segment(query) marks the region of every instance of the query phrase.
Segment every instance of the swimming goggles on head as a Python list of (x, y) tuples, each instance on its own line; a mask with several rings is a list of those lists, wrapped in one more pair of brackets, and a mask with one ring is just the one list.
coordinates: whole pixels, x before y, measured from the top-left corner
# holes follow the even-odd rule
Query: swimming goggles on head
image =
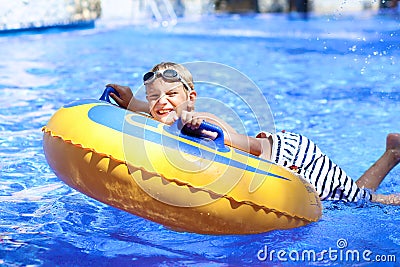
[(190, 86), (188, 84), (178, 73), (178, 72), (172, 69), (164, 69), (166, 70), (162, 70), (153, 72), (147, 72), (143, 77), (143, 81), (145, 85), (151, 83), (157, 78), (161, 76), (161, 77), (167, 81), (171, 81), (173, 82), (180, 81), (189, 92), (192, 90)]

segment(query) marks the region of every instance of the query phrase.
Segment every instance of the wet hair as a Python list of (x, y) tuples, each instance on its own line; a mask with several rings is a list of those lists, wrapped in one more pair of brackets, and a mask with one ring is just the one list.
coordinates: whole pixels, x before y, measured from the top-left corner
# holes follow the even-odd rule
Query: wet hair
[(178, 72), (179, 75), (185, 80), (192, 90), (194, 90), (193, 76), (192, 75), (188, 69), (182, 65), (176, 63), (170, 62), (161, 62), (153, 67), (151, 70), (153, 72), (166, 69), (172, 69)]

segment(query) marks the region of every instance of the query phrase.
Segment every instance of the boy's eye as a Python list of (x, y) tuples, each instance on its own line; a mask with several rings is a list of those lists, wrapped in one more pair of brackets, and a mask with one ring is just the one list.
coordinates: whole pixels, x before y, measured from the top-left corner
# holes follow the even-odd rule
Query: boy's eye
[(172, 96), (176, 95), (179, 93), (176, 91), (171, 91), (167, 93), (167, 95)]
[(159, 95), (150, 95), (147, 97), (151, 100), (155, 100), (159, 98)]

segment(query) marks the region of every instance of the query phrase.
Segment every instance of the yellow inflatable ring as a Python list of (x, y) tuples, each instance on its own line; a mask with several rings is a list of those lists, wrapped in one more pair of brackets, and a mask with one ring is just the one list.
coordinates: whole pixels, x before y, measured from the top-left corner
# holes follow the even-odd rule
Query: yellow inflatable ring
[(61, 180), (73, 188), (99, 201), (174, 229), (205, 234), (247, 234), (264, 232), (276, 229), (285, 229), (297, 227), (319, 220), (322, 210), (320, 199), (310, 184), (291, 171), (270, 162), (204, 138), (188, 136), (174, 129), (145, 116), (122, 109), (106, 102), (94, 100), (79, 100), (63, 107), (56, 112), (43, 129), (44, 135), (43, 145), (46, 158), (50, 166)]

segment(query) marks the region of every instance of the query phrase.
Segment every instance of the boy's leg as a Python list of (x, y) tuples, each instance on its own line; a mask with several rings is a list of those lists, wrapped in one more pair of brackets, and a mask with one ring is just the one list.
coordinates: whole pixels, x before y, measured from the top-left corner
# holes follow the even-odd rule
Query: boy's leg
[(365, 187), (375, 191), (381, 183), (385, 177), (390, 171), (394, 167), (400, 162), (400, 133), (392, 133), (387, 136), (386, 145), (386, 150), (382, 156), (357, 180), (356, 184), (361, 188)]

